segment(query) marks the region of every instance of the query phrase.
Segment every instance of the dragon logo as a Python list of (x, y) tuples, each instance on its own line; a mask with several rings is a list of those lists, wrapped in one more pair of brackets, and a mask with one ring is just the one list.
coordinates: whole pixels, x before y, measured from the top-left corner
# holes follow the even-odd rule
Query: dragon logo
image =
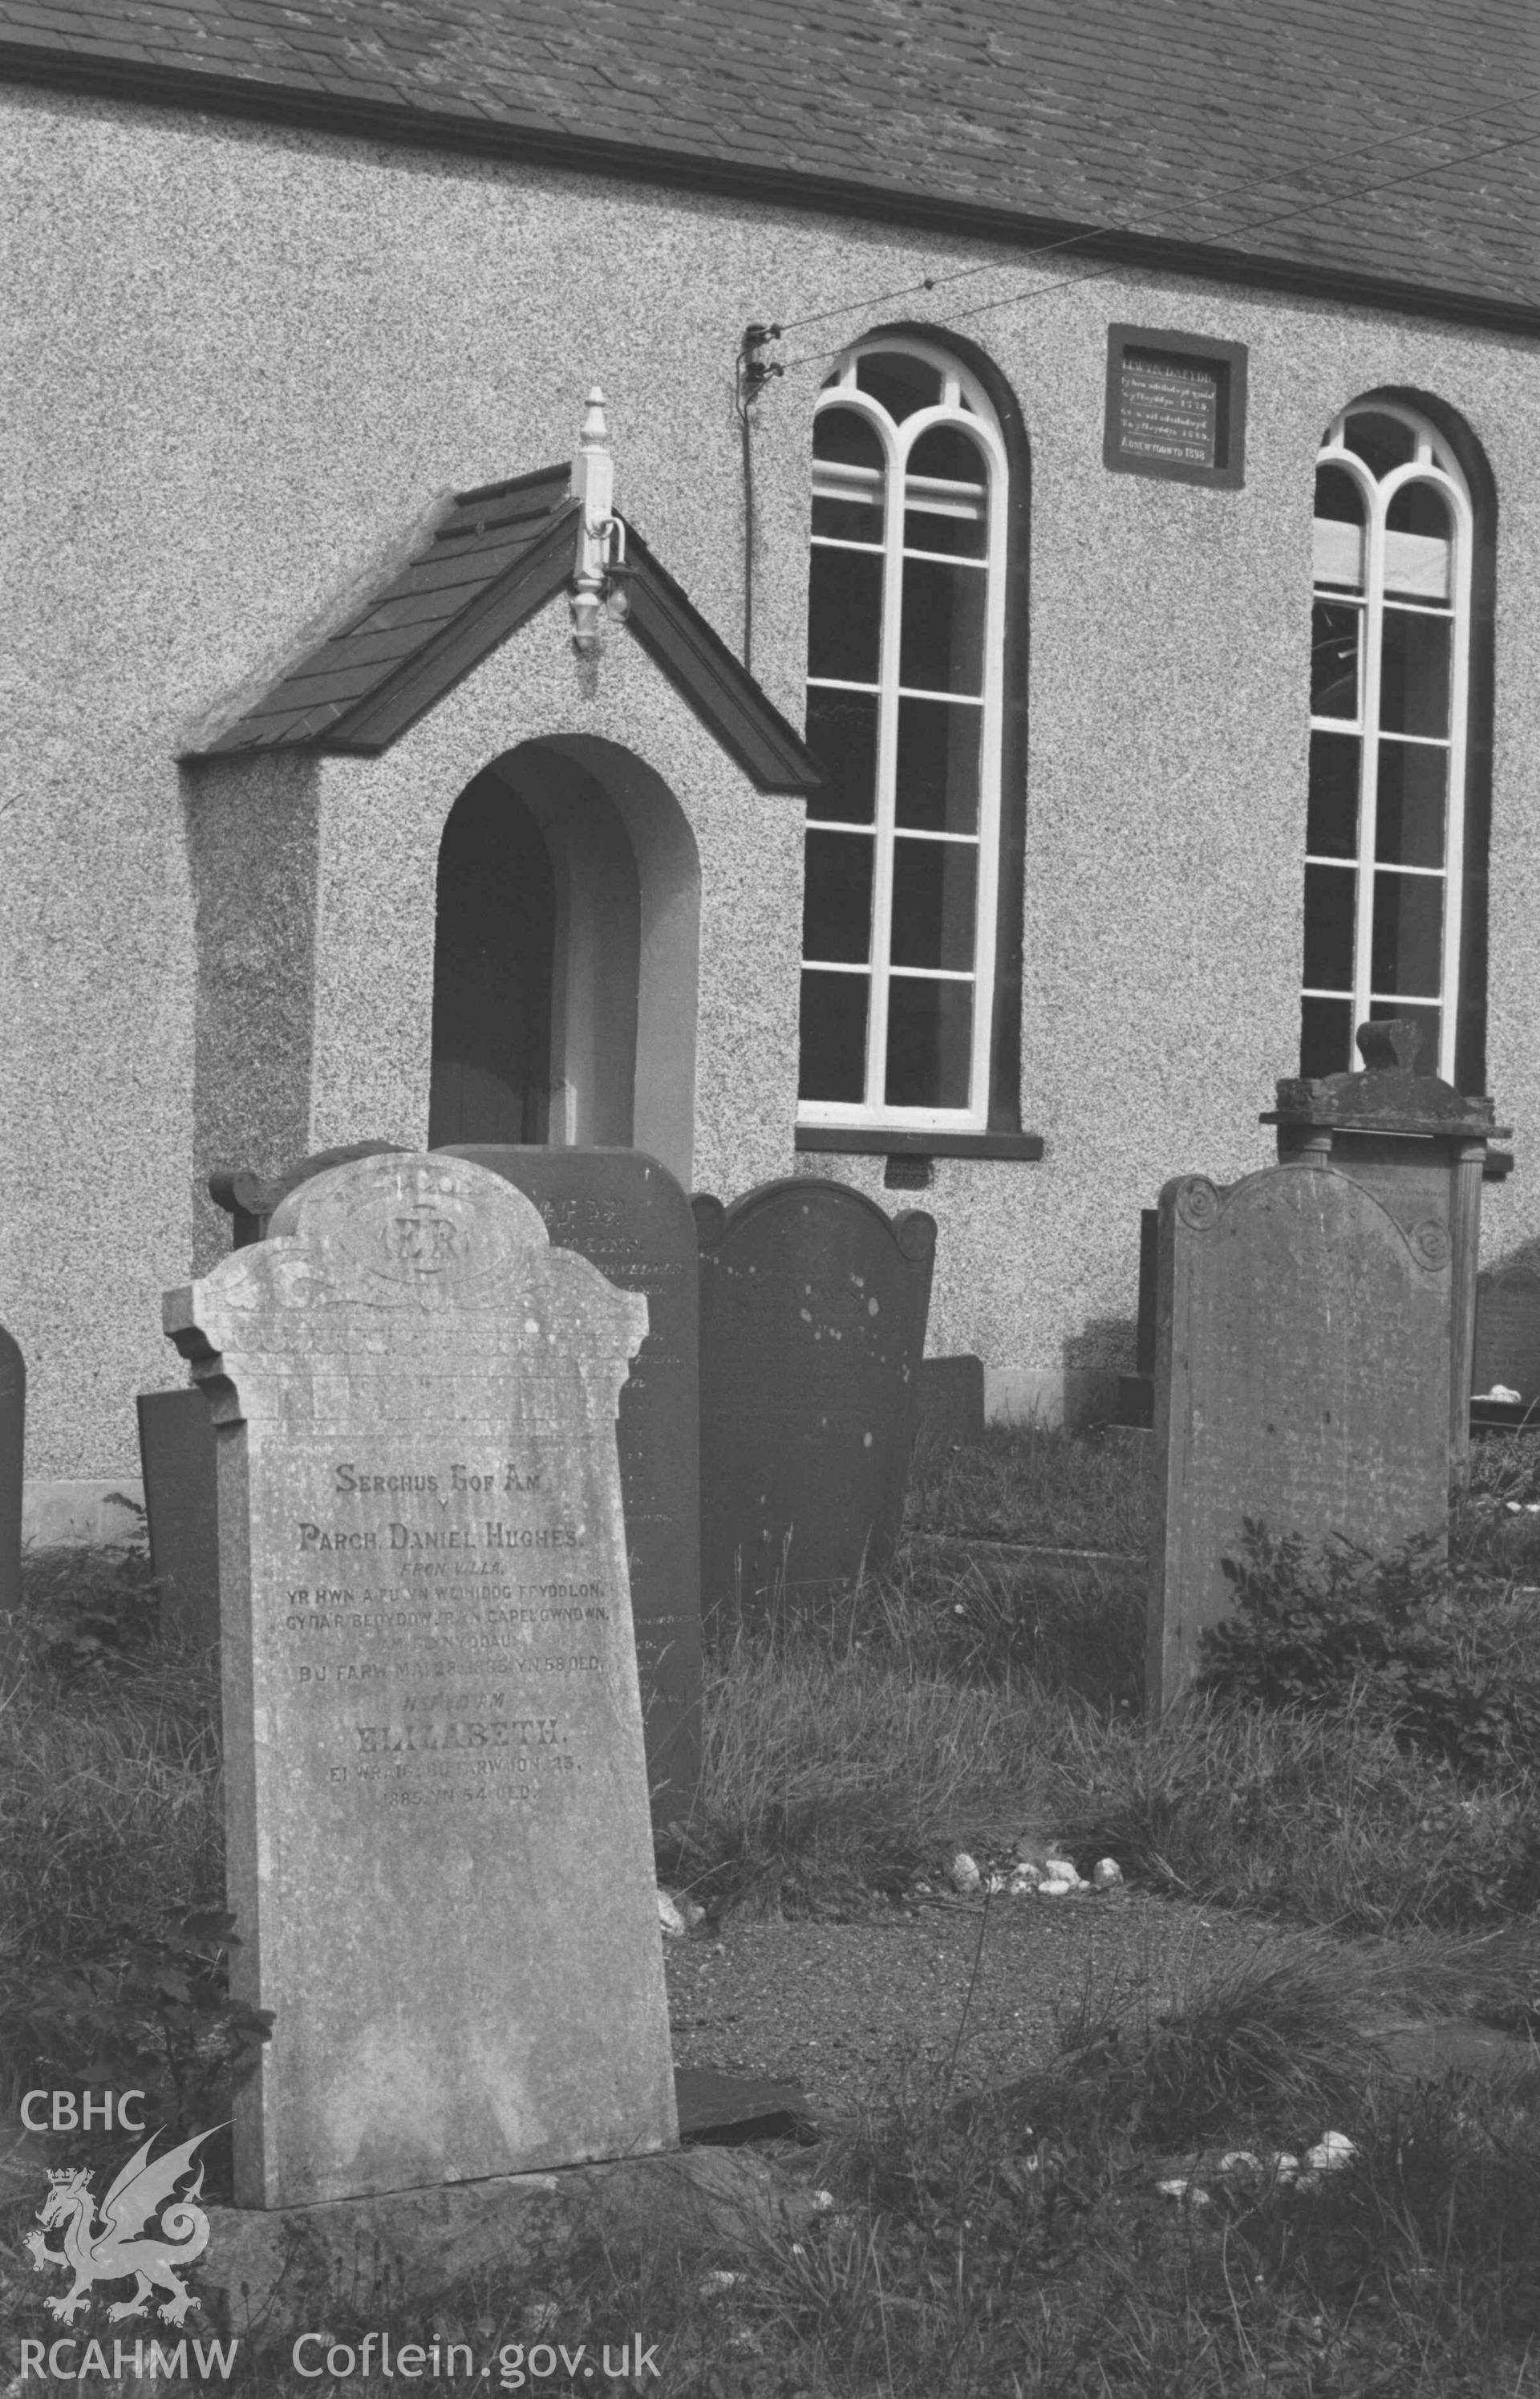
[[(154, 2288), (169, 2295), (157, 2312), (163, 2322), (180, 2325), (197, 2302), (172, 2269), (191, 2264), (208, 2246), (210, 2224), (196, 2202), (203, 2189), (203, 2165), (198, 2163), (196, 2184), (179, 2200), (173, 2200), (178, 2185), (194, 2170), (194, 2153), (216, 2126), (151, 2161), (155, 2132), (121, 2169), (98, 2207), (88, 2169), (62, 2169), (50, 2172), (50, 2189), (38, 2216), (42, 2228), (25, 2236), (35, 2271), (56, 2265), (74, 2274), (72, 2288), (61, 2297), (48, 2297), (44, 2304), (61, 2323), (70, 2323), (88, 2303), (92, 2284), (137, 2277), (134, 2294), (107, 2310), (109, 2322), (145, 2316)], [(47, 2248), (44, 2232), (57, 2224), (63, 2227), (61, 2247)]]

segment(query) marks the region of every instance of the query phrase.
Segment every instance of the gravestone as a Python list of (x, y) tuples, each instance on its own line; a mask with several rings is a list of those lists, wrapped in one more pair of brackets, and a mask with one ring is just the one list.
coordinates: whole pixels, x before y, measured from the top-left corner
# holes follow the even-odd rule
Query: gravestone
[(842, 1582), (887, 1565), (898, 1537), (912, 1443), (936, 1240), (935, 1219), (917, 1210), (893, 1219), (864, 1195), (835, 1182), (803, 1175), (760, 1186), (726, 1208), (707, 1194), (694, 1200), (700, 1248), (701, 1562), (705, 1608), (759, 1620), (781, 1590)]
[(401, 1145), (369, 1139), (358, 1143), (335, 1146), (304, 1157), (268, 1178), (244, 1169), (218, 1171), (209, 1176), (208, 1189), (215, 1203), (232, 1217), (232, 1245), (238, 1249), (264, 1237), (269, 1219), (290, 1192), (323, 1171), (367, 1157), (401, 1154)]
[(229, 1899), (245, 1945), (236, 1952), (236, 1996), (277, 2012), (272, 2040), (235, 2105), (236, 2203), (270, 2207), (492, 2176), (671, 2146), (677, 2135), (614, 1427), (620, 1388), (646, 1330), (646, 1305), (548, 1240), (535, 1207), (506, 1181), (462, 1159), (399, 1152), (365, 1159), (305, 1182), (281, 1203), (261, 1240), (166, 1300), (165, 1327), (215, 1403), (220, 1479), (222, 1644)]
[(985, 1426), (985, 1373), (982, 1360), (970, 1353), (924, 1359), (919, 1368), (917, 1439), (922, 1447), (930, 1444), (977, 1444), (983, 1441)]
[(1525, 1408), (1540, 1405), (1540, 1265), (1533, 1261), (1518, 1261), (1483, 1272), (1478, 1277), (1472, 1388), (1475, 1395), (1484, 1395), (1496, 1385), (1518, 1391)]
[(1285, 1078), (1277, 1084), (1277, 1106), (1260, 1120), (1276, 1128), (1279, 1162), (1307, 1155), (1326, 1159), (1376, 1196), (1404, 1230), (1437, 1222), (1450, 1240), (1452, 1266), (1448, 1329), (1451, 1461), (1460, 1473), (1468, 1456), (1481, 1194), (1492, 1143), (1507, 1130), (1494, 1125), (1492, 1100), (1464, 1096), (1436, 1075), (1416, 1072), (1425, 1029), (1413, 1019), (1386, 1019), (1362, 1024), (1356, 1035), (1364, 1070), (1319, 1078)]
[(642, 1294), (648, 1303), (648, 1331), (620, 1395), (617, 1436), (653, 1821), (658, 1832), (687, 1817), (696, 1794), (700, 1760), (701, 1648), (699, 1519), (698, 1269), (695, 1222), (684, 1191), (660, 1163), (638, 1150), (455, 1145), (435, 1153), (466, 1158), (512, 1182), (538, 1206), (551, 1242), (588, 1259), (617, 1289)]
[(0, 1326), (0, 1611), (10, 1612), (20, 1607), (25, 1414), (25, 1363), (20, 1348), (9, 1332)]
[(152, 1569), (161, 1589), (161, 1627), (204, 1646), (216, 1641), (219, 1633), (219, 1555), (215, 1430), (209, 1400), (200, 1389), (139, 1394), (136, 1404)]
[(1241, 1557), (1244, 1518), (1318, 1546), (1335, 1534), (1379, 1554), (1446, 1522), (1449, 1493), (1451, 1236), (1435, 1213), (1404, 1227), (1362, 1183), (1309, 1155), (1223, 1188), (1196, 1176), (1170, 1181), (1161, 1193), (1155, 1398), (1156, 1518), (1152, 1565), (1147, 1675), (1149, 1703), (1156, 1715), (1180, 1697), (1200, 1667), (1200, 1633), (1230, 1611), (1222, 1559)]

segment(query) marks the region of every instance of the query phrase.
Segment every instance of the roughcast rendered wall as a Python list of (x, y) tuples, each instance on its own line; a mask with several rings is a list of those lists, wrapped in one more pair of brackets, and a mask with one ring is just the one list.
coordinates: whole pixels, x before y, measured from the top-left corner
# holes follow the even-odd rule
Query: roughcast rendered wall
[[(257, 684), (440, 495), (569, 457), (588, 383), (604, 385), (617, 454), (617, 501), (730, 644), (743, 630), (743, 486), (732, 367), (746, 322), (783, 322), (788, 370), (756, 405), (753, 665), (777, 706), (801, 722), (811, 409), (838, 344), (900, 319), (980, 345), (1018, 398), (1032, 452), (1029, 742), (1023, 895), (1022, 1123), (1047, 1140), (1040, 1164), (941, 1160), (926, 1200), (940, 1222), (931, 1344), (1041, 1376), (1120, 1353), (1134, 1309), (1137, 1212), (1175, 1172), (1236, 1177), (1270, 1154), (1256, 1117), (1297, 1056), (1314, 455), (1326, 424), (1353, 397), (1385, 384), (1433, 395), (1462, 414), (1491, 460), (1499, 503), (1489, 1078), (1520, 1169), (1489, 1202), (1489, 1254), (1540, 1226), (1540, 373), (1533, 342), (1230, 286), (1101, 271), (1079, 287), (1011, 248), (593, 178), (25, 90), (5, 101), (0, 171), (6, 574), (18, 591), (0, 833), (0, 1310), (30, 1361), (34, 1474), (115, 1474), (133, 1466), (132, 1391), (177, 1378), (158, 1329), (158, 1293), (189, 1274), (199, 1185), (196, 976), (213, 940), (255, 976), (284, 974), (304, 926), (262, 929), (198, 884), (181, 751), (212, 710)], [(635, 698), (629, 662), (601, 693), (608, 736), (648, 759), (689, 812), (712, 877), (701, 915), (715, 1031), (701, 1051), (698, 1178), (726, 1198), (792, 1158), (769, 1127), (789, 1071), (787, 1001), (767, 995), (795, 937), (786, 842), (795, 808), (713, 782), (683, 704)], [(344, 980), (336, 1023), (359, 1021), (384, 973), (334, 841), (345, 820), (368, 876), (426, 873), (431, 817), (465, 754), (530, 738), (484, 701), (478, 678), (350, 789), (372, 798), (333, 812), (338, 761), (317, 776), (320, 968)], [(1243, 341), (1250, 353), (1246, 488), (1225, 494), (1107, 472), (1101, 460), (1108, 321)], [(397, 1065), (316, 1047), (316, 1137), (354, 1130), (362, 1109), (402, 1105)], [(520, 700), (547, 731), (592, 724), (556, 632)], [(767, 959), (749, 958), (737, 1031), (727, 928), (750, 921)], [(881, 1160), (804, 1159), (883, 1197)], [(293, 1063), (317, 1036), (295, 996), (285, 1022)], [(420, 989), (421, 931), (401, 972)]]

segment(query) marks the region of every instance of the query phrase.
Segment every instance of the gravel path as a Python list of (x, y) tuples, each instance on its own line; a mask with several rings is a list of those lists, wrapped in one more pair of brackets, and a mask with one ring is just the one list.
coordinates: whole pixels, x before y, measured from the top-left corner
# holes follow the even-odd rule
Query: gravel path
[[(732, 1922), (718, 1940), (673, 1940), (664, 1945), (676, 2064), (799, 2081), (817, 2115), (839, 2115), (891, 2096), (907, 2062), (947, 2062), (967, 2007), (955, 2081), (958, 2091), (988, 2088), (1020, 2076), (1054, 2052), (1054, 2005), (1072, 2005), (1087, 1987), (1104, 1995), (1143, 1977), (1156, 2012), (1182, 1995), (1196, 1972), (1229, 1962), (1277, 1936), (1263, 1925), (1191, 1905), (1123, 1893), (1102, 1897), (998, 1900), (990, 1904), (923, 1908), (914, 1915), (860, 1923)], [(977, 1957), (980, 1962), (970, 2005), (966, 1999)]]

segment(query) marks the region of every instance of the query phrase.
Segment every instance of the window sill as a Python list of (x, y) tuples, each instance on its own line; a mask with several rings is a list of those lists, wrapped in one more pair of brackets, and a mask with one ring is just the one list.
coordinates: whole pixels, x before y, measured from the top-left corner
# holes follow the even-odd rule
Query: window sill
[(863, 1154), (894, 1157), (951, 1157), (1035, 1161), (1044, 1158), (1045, 1138), (1033, 1133), (897, 1128), (798, 1125), (795, 1134), (795, 1149), (800, 1152)]

